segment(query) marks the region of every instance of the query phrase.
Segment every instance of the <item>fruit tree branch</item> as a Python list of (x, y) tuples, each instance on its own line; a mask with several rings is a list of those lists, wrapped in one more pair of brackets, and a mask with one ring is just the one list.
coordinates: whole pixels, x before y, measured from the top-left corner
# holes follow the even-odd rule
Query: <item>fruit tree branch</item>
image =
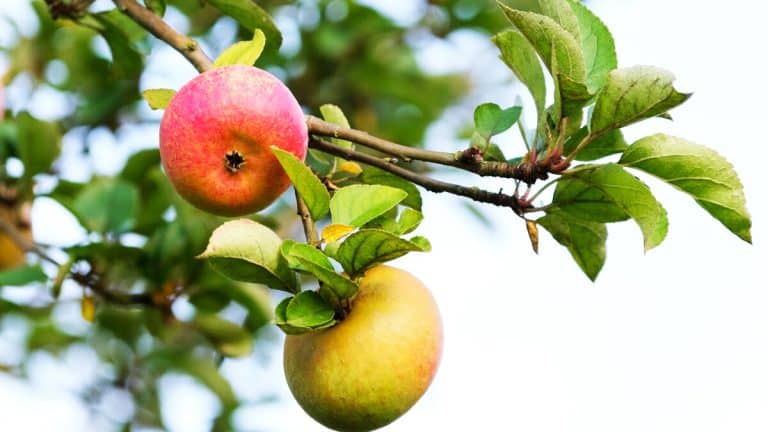
[(0, 218), (0, 232), (5, 233), (16, 246), (23, 251), (36, 254), (42, 259), (57, 266), (61, 265), (56, 260), (51, 257), (36, 244), (24, 238), (15, 227), (8, 222)]
[(446, 192), (471, 199), (477, 201), (511, 208), (516, 214), (521, 215), (525, 211), (517, 197), (500, 193), (495, 193), (473, 187), (467, 187), (438, 180), (415, 173), (386, 160), (350, 149), (337, 146), (330, 142), (316, 137), (310, 137), (309, 147), (349, 160), (360, 162), (389, 172), (423, 187), (429, 191), (437, 193)]
[(457, 168), (474, 173), (481, 176), (490, 176), (517, 179), (531, 184), (540, 179), (546, 178), (547, 172), (551, 172), (550, 161), (523, 162), (515, 164), (504, 162), (498, 162), (484, 161), (476, 149), (471, 148), (464, 151), (453, 153), (433, 151), (410, 147), (382, 139), (359, 130), (342, 127), (313, 116), (306, 116), (309, 132), (316, 135), (344, 139), (397, 158), (404, 161), (418, 160)]
[(112, 0), (120, 11), (127, 15), (148, 31), (171, 46), (188, 59), (199, 72), (203, 72), (212, 68), (213, 63), (210, 57), (202, 50), (197, 42), (173, 29), (161, 18), (150, 10), (142, 6), (134, 0)]
[(301, 197), (297, 190), (294, 190), (297, 206), (297, 213), (301, 220), (306, 240), (310, 245), (315, 246), (318, 244), (318, 240), (317, 233), (314, 222), (310, 214), (308, 207)]

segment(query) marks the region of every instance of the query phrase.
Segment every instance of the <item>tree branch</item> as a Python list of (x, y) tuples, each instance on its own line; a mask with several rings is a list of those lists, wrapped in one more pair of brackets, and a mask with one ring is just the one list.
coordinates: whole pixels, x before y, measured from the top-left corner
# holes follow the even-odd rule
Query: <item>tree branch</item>
[(310, 214), (308, 207), (299, 194), (297, 190), (294, 189), (297, 206), (297, 213), (301, 220), (306, 240), (310, 245), (315, 246), (318, 244), (318, 240), (317, 233), (314, 222)]
[(16, 246), (26, 253), (33, 253), (37, 255), (41, 258), (59, 267), (60, 263), (51, 257), (36, 244), (24, 238), (14, 226), (8, 222), (0, 218), (0, 232), (5, 233)]
[(309, 147), (346, 159), (359, 162), (379, 168), (419, 185), (432, 192), (438, 193), (445, 192), (464, 197), (477, 201), (511, 208), (516, 214), (521, 215), (525, 210), (521, 206), (517, 197), (500, 193), (495, 193), (473, 187), (467, 187), (438, 180), (415, 173), (386, 160), (350, 149), (340, 147), (320, 138), (310, 137)]
[(550, 161), (537, 161), (512, 164), (505, 162), (496, 162), (484, 161), (478, 151), (473, 148), (454, 153), (440, 152), (410, 147), (382, 139), (371, 135), (363, 131), (342, 127), (313, 116), (306, 116), (309, 132), (314, 135), (344, 139), (397, 158), (404, 161), (418, 160), (457, 168), (474, 173), (481, 176), (489, 176), (518, 179), (530, 185), (539, 179), (545, 179), (550, 169)]
[(118, 9), (131, 18), (148, 31), (171, 46), (188, 59), (197, 70), (201, 73), (212, 68), (213, 62), (204, 51), (200, 48), (198, 43), (192, 39), (178, 32), (172, 28), (161, 18), (150, 10), (142, 6), (134, 0), (112, 0)]

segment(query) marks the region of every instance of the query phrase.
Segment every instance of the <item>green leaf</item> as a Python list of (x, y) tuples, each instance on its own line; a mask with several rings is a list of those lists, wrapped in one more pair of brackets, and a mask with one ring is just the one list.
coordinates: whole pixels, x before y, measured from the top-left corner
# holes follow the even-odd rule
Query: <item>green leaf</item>
[(121, 233), (131, 230), (135, 224), (139, 206), (139, 191), (134, 184), (118, 179), (111, 179), (89, 183), (79, 194), (72, 204), (72, 209), (78, 218), (88, 230), (103, 233)]
[(168, 105), (176, 93), (176, 91), (172, 89), (148, 89), (141, 93), (142, 97), (146, 100), (149, 105), (151, 109), (155, 110), (160, 109), (165, 109)]
[(589, 278), (594, 281), (602, 268), (606, 257), (606, 248), (607, 230), (605, 224), (572, 217), (562, 211), (555, 210), (538, 219), (536, 222), (547, 230), (557, 242), (567, 248), (578, 265)]
[(291, 153), (273, 146), (272, 151), (280, 163), (296, 189), (308, 208), (311, 215), (314, 220), (318, 220), (324, 217), (328, 213), (330, 200), (330, 196), (326, 188), (309, 167), (302, 162)]
[(513, 107), (502, 110), (496, 103), (486, 103), (477, 106), (474, 112), (474, 117), (475, 127), (479, 134), (487, 139), (494, 135), (500, 134), (508, 129), (519, 119), (522, 107)]
[(610, 72), (605, 85), (597, 96), (591, 120), (590, 130), (593, 135), (613, 129), (618, 129), (641, 120), (657, 116), (681, 104), (689, 98), (690, 94), (680, 93), (673, 88), (674, 75), (662, 69), (650, 66), (633, 66), (635, 67), (617, 69)]
[(21, 286), (36, 282), (44, 282), (48, 280), (47, 276), (43, 271), (40, 265), (36, 265), (26, 266), (0, 271), (0, 287), (7, 286)]
[(145, 6), (159, 16), (163, 18), (166, 8), (166, 0), (144, 0)]
[(214, 68), (228, 65), (241, 64), (239, 65), (253, 66), (261, 55), (263, 51), (266, 41), (264, 32), (257, 28), (254, 32), (253, 38), (249, 41), (240, 41), (235, 43), (222, 52), (216, 59), (213, 66)]
[(276, 324), (288, 334), (300, 334), (329, 327), (335, 324), (335, 311), (319, 294), (313, 291), (303, 291), (295, 296), (284, 299), (275, 309), (275, 314)]
[(310, 262), (329, 271), (335, 272), (333, 265), (325, 254), (318, 249), (308, 244), (294, 241), (294, 240), (284, 240), (281, 246), (280, 251), (289, 266), (295, 270), (307, 273), (311, 273), (311, 271), (303, 266), (303, 262)]
[(231, 357), (239, 357), (249, 355), (253, 350), (253, 343), (251, 335), (241, 327), (229, 321), (212, 314), (198, 314), (194, 319), (194, 323), (197, 327), (216, 347), (223, 355)]
[[(623, 134), (619, 129), (608, 132), (589, 143), (578, 152), (575, 159), (581, 161), (590, 161), (598, 159), (614, 154), (621, 153), (627, 149), (628, 145), (625, 140)], [(579, 142), (587, 136), (588, 132), (588, 127), (581, 127), (575, 134), (568, 138), (564, 146), (564, 154), (568, 155), (575, 149)]]
[(751, 220), (747, 210), (743, 187), (731, 164), (716, 152), (708, 148), (677, 137), (661, 134), (657, 134), (637, 140), (625, 151), (619, 163), (629, 167), (639, 169), (657, 177), (690, 195), (702, 207), (732, 232), (745, 241), (751, 243)]
[[(527, 12), (513, 9), (503, 4), (499, 4), (506, 15), (525, 37), (537, 52), (554, 77), (556, 71), (576, 82), (583, 82), (585, 75), (585, 66), (580, 44), (574, 36), (549, 17), (531, 12)], [(557, 70), (553, 70), (552, 65), (554, 59), (557, 65)]]
[(38, 120), (26, 112), (22, 112), (17, 115), (15, 120), (18, 137), (18, 146), (17, 150), (20, 158), (24, 165), (24, 176), (28, 178), (40, 173), (47, 172), (61, 151), (61, 133), (59, 129), (54, 123)]
[[(320, 107), (320, 112), (324, 120), (326, 121), (345, 128), (350, 128), (350, 124), (340, 107), (332, 104), (325, 104)], [(354, 148), (353, 143), (347, 140), (336, 138), (331, 138), (330, 140), (338, 146), (345, 148)]]
[(242, 26), (250, 30), (260, 29), (265, 35), (267, 45), (276, 51), (282, 43), (282, 36), (279, 30), (273, 21), (271, 16), (253, 0), (208, 0), (209, 3), (218, 9), (223, 13), (235, 19)]
[(330, 204), (332, 223), (348, 225), (359, 227), (394, 207), (407, 197), (408, 193), (400, 189), (381, 185), (350, 185), (337, 190), (331, 199)]
[(571, 8), (568, 0), (538, 0), (540, 12), (544, 15), (550, 17), (577, 40), (581, 40), (580, 27), (577, 18), (574, 12)]
[(580, 32), (580, 41), (585, 62), (586, 72), (586, 84), (590, 93), (596, 93), (605, 82), (609, 73), (617, 67), (617, 59), (613, 37), (605, 24), (578, 0), (567, 0), (576, 16)]
[(281, 247), (281, 253), (288, 264), (292, 269), (313, 275), (335, 293), (338, 299), (351, 297), (357, 291), (358, 287), (353, 281), (346, 277), (337, 273), (327, 256), (322, 252), (316, 248), (304, 243), (299, 243), (292, 240), (286, 240)]
[(155, 148), (138, 151), (129, 157), (119, 175), (121, 179), (137, 184), (143, 182), (146, 178), (150, 170), (158, 166), (159, 166), (161, 160), (159, 150)]
[(395, 259), (413, 251), (425, 251), (419, 245), (403, 239), (387, 231), (371, 229), (363, 229), (347, 237), (340, 246), (335, 257), (342, 265), (345, 271), (353, 277), (355, 277), (371, 267), (381, 263)]
[(409, 195), (401, 202), (402, 205), (407, 206), (415, 210), (421, 210), (422, 202), (421, 194), (416, 186), (412, 183), (390, 173), (374, 167), (366, 166), (359, 178), (364, 184), (375, 184), (389, 186), (403, 190)]
[(281, 240), (272, 230), (250, 219), (239, 219), (224, 223), (212, 233), (206, 250), (197, 257), (208, 259), (214, 269), (231, 279), (246, 282), (260, 283), (275, 289), (293, 292), (297, 291), (297, 284), (296, 277), (280, 254)]
[(423, 219), (423, 214), (420, 212), (409, 208), (405, 208), (401, 213), (398, 222), (398, 231), (395, 233), (399, 235), (407, 234), (415, 230), (419, 226)]
[(529, 90), (533, 98), (537, 111), (540, 118), (545, 108), (546, 94), (545, 79), (535, 50), (525, 37), (520, 32), (513, 30), (508, 30), (498, 34), (493, 37), (493, 42), (497, 45), (501, 52), (501, 58), (517, 77)]
[(128, 17), (114, 8), (110, 11), (98, 13), (90, 15), (101, 25), (99, 31), (106, 41), (112, 54), (113, 72), (115, 78), (122, 80), (136, 79), (141, 73), (143, 69), (143, 55), (133, 46), (133, 42), (147, 33)]
[(651, 193), (647, 186), (616, 163), (579, 167), (564, 173), (564, 178), (559, 183), (553, 199), (558, 208), (573, 216), (584, 220), (596, 222), (610, 222), (624, 220), (628, 216), (635, 220), (643, 233), (645, 250), (649, 250), (662, 242), (666, 235), (668, 227), (666, 212)]
[(483, 154), (483, 159), (486, 161), (502, 162), (506, 162), (506, 158), (502, 150), (496, 144), (490, 143), (485, 150)]

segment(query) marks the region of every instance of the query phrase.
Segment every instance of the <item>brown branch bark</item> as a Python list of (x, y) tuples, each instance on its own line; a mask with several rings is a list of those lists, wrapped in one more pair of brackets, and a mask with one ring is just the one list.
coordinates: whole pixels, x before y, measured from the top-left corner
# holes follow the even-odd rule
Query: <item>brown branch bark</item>
[(490, 176), (517, 179), (531, 184), (540, 179), (545, 178), (549, 167), (549, 161), (545, 164), (540, 161), (512, 164), (505, 162), (491, 162), (482, 160), (481, 155), (468, 150), (451, 153), (434, 151), (410, 147), (380, 138), (359, 130), (342, 127), (310, 115), (306, 117), (309, 132), (314, 135), (345, 139), (366, 147), (397, 158), (404, 161), (418, 160), (461, 169), (482, 176)]
[(198, 43), (192, 39), (178, 32), (172, 28), (160, 17), (134, 0), (112, 0), (118, 9), (131, 18), (148, 31), (171, 46), (188, 59), (193, 66), (201, 73), (212, 68), (213, 63), (210, 57), (200, 48)]
[(350, 149), (337, 146), (332, 143), (317, 137), (310, 137), (309, 147), (346, 159), (359, 162), (373, 166), (389, 172), (423, 187), (432, 192), (438, 193), (445, 192), (464, 197), (477, 201), (510, 208), (518, 215), (522, 214), (524, 210), (515, 196), (492, 192), (472, 187), (468, 187), (438, 180), (408, 170), (386, 160)]
[(306, 240), (310, 245), (315, 246), (319, 243), (316, 228), (307, 206), (296, 189), (295, 191), (294, 189), (297, 206), (297, 213), (301, 220)]

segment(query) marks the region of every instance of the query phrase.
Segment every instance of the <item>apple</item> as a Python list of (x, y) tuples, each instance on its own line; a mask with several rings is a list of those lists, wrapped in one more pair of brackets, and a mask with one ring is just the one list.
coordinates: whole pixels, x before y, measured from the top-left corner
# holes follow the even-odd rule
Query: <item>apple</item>
[(391, 423), (412, 407), (428, 388), (436, 372), (441, 357), (443, 338), (441, 319), (435, 301), (426, 286), (408, 272), (388, 266), (380, 265), (367, 271), (361, 279), (359, 291), (352, 300), (349, 314), (338, 324), (328, 329), (304, 334), (286, 336), (284, 348), (284, 370), (289, 388), (300, 406), (314, 419), (327, 427), (342, 431), (364, 431), (376, 429)]
[(299, 104), (288, 88), (272, 74), (254, 67), (242, 65), (229, 65), (206, 71), (185, 84), (175, 95), (167, 106), (160, 125), (160, 151), (163, 168), (177, 192), (188, 201), (200, 209), (223, 216), (239, 216), (263, 209), (277, 199), (290, 185), (290, 181), (269, 147), (274, 146), (292, 153), (302, 161), (307, 154), (308, 133), (304, 115)]

